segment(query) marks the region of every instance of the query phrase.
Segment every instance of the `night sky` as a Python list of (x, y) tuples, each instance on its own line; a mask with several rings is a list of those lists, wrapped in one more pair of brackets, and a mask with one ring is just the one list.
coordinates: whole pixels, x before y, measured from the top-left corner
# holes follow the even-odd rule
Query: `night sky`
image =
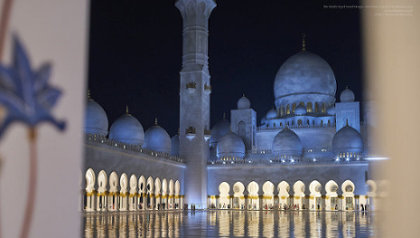
[[(353, 9), (327, 9), (322, 6), (329, 4), (339, 5), (340, 1), (303, 0), (219, 0), (210, 18), (209, 27), (209, 64), (212, 88), (211, 101), (211, 126), (221, 119), (223, 114), (236, 107), (236, 103), (243, 93), (251, 100), (251, 105), (257, 113), (258, 123), (268, 110), (274, 107), (273, 84), (276, 73), (284, 60), (301, 50), (301, 34), (306, 33), (307, 50), (319, 55), (329, 63), (335, 73), (338, 95), (347, 85), (355, 92), (356, 100), (362, 101), (362, 65), (360, 11)], [(89, 88), (92, 96), (106, 111), (111, 125), (125, 110), (126, 103), (131, 113), (141, 122), (145, 130), (152, 125), (155, 117), (159, 119), (159, 124), (166, 129), (171, 136), (177, 132), (179, 123), (179, 73), (181, 69), (182, 39), (182, 18), (174, 4), (175, 0), (123, 0), (119, 1), (101, 0), (91, 0), (91, 10), (89, 51)], [(341, 1), (347, 4), (357, 4), (356, 0)]]

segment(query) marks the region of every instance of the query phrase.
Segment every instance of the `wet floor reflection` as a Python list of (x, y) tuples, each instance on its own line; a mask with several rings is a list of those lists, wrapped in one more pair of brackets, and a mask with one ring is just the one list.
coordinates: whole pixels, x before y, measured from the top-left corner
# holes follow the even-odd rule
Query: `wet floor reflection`
[(139, 237), (265, 237), (269, 238), (276, 237), (369, 237), (373, 237), (373, 215), (359, 212), (322, 212), (300, 211), (257, 211), (217, 210), (212, 211), (169, 211), (163, 212), (159, 211), (143, 212), (124, 212), (90, 213), (83, 214), (83, 227), (82, 236), (88, 238), (101, 237), (105, 238), (124, 237), (130, 238)]

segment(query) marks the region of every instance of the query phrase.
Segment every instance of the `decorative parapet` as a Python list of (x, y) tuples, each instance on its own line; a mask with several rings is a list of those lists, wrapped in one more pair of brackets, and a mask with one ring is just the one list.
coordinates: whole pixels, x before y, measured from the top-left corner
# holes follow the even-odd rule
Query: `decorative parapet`
[(161, 158), (169, 160), (176, 162), (183, 163), (183, 161), (180, 157), (176, 156), (173, 156), (168, 153), (153, 151), (142, 148), (141, 145), (136, 145), (128, 144), (117, 141), (111, 140), (107, 138), (104, 136), (92, 134), (86, 134), (86, 142), (90, 144), (95, 144), (108, 146), (114, 148), (125, 151), (139, 153), (151, 156), (157, 158)]

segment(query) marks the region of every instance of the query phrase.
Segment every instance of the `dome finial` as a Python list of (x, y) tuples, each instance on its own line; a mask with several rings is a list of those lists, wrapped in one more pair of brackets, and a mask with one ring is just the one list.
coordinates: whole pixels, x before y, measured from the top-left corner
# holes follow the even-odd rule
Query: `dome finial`
[(126, 107), (126, 114), (129, 114), (129, 109), (127, 104)]
[(346, 126), (349, 126), (348, 121), (348, 119), (346, 119)]
[(302, 33), (302, 51), (306, 51), (306, 34), (304, 33)]
[(243, 93), (242, 97), (245, 97), (245, 93)]
[(88, 89), (87, 92), (87, 98), (90, 99), (91, 99), (90, 89)]
[(154, 124), (157, 125), (158, 125), (158, 121), (157, 117), (155, 117)]
[(223, 120), (227, 119), (226, 118), (226, 113), (224, 111), (223, 116)]

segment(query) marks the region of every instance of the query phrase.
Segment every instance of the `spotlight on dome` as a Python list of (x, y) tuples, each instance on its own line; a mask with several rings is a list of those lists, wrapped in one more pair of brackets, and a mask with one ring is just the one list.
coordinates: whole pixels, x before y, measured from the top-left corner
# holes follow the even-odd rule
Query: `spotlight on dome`
[(274, 161), (271, 160), (268, 162), (272, 163)]
[(248, 161), (248, 163), (251, 163), (251, 161)]
[(334, 160), (337, 162), (339, 162), (339, 158), (338, 157)]
[(313, 158), (313, 162), (316, 162), (318, 160), (315, 158)]
[(234, 161), (231, 161), (231, 164), (234, 164)]
[(283, 163), (286, 161), (283, 159), (280, 161)]
[(294, 159), (290, 159), (290, 162), (293, 163), (296, 161)]
[(223, 164), (226, 164), (225, 160), (224, 162), (223, 160)]
[(350, 161), (350, 158), (348, 157), (347, 156), (346, 161)]

